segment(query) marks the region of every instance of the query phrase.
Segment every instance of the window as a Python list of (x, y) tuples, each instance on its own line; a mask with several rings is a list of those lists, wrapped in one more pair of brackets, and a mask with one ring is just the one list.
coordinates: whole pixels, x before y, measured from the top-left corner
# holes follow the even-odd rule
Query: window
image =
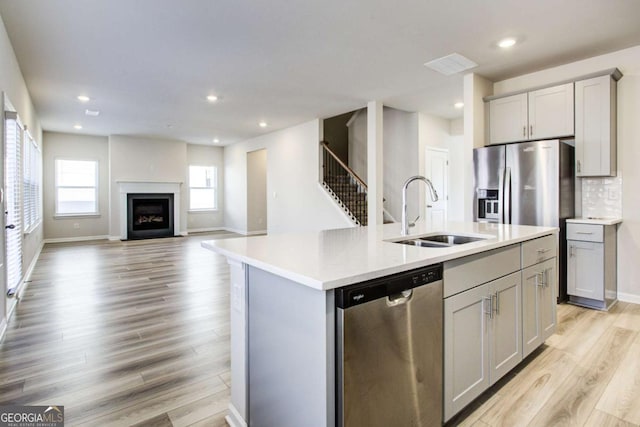
[(67, 215), (98, 215), (97, 180), (98, 166), (96, 161), (73, 160), (63, 160), (59, 159), (55, 161), (56, 195), (56, 200), (55, 205), (56, 215), (64, 216)]
[(26, 131), (24, 141), (24, 157), (23, 190), (23, 210), (24, 228), (25, 232), (29, 232), (35, 228), (41, 220), (42, 210), (40, 194), (41, 176), (40, 149), (29, 133)]
[(190, 210), (213, 210), (217, 209), (217, 168), (212, 166), (189, 166), (190, 205)]

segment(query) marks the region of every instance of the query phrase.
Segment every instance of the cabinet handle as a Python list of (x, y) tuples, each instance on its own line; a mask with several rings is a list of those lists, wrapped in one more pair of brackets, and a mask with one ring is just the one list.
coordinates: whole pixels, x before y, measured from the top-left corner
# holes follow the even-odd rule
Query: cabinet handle
[(569, 247), (569, 257), (574, 257), (575, 253), (574, 255), (574, 246), (572, 245), (570, 246)]
[(540, 272), (536, 273), (536, 286), (540, 287), (544, 287), (545, 283), (544, 282), (543, 272)]
[(499, 312), (499, 293), (500, 292), (496, 291), (495, 296), (495, 314), (497, 315), (501, 314)]
[(547, 269), (544, 271), (545, 277), (545, 282), (544, 280), (545, 286), (545, 287), (549, 287), (549, 269)]
[(591, 235), (594, 233), (592, 232), (576, 232), (576, 234), (587, 235)]
[(534, 136), (533, 135), (533, 125), (530, 125), (530, 137)]
[(580, 173), (581, 173), (581, 162), (579, 159), (577, 162), (577, 172)]
[(523, 126), (523, 137), (526, 137), (526, 126)]
[(487, 312), (485, 308), (485, 314), (487, 314), (489, 315), (489, 319), (493, 319), (493, 295), (491, 295), (491, 296), (483, 298), (484, 302), (488, 302), (489, 306), (489, 308)]

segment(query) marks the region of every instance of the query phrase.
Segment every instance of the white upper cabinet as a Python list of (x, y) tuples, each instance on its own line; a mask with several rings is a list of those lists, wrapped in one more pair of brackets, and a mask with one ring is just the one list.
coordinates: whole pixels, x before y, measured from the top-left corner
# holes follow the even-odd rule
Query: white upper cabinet
[(598, 77), (575, 82), (576, 95), (575, 108), (576, 175), (580, 177), (599, 176), (616, 176), (616, 83), (610, 74)]
[(573, 83), (560, 85), (519, 94), (489, 100), (489, 118), (490, 132), (489, 136), (490, 144), (495, 144), (570, 136), (574, 134), (574, 92)]
[(490, 127), (490, 144), (496, 144), (526, 140), (528, 135), (527, 100), (527, 93), (523, 93), (489, 101)]
[(528, 93), (528, 109), (529, 139), (546, 139), (566, 136), (570, 136), (574, 134), (574, 87), (573, 83), (569, 83), (562, 85), (533, 91)]

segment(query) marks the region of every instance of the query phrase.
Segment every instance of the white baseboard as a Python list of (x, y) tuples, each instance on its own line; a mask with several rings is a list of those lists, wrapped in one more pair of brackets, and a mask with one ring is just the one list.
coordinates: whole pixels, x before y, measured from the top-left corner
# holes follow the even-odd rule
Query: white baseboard
[(113, 236), (103, 235), (97, 236), (82, 236), (78, 237), (56, 238), (44, 239), (44, 243), (57, 243), (78, 242), (82, 241), (103, 240), (112, 240), (111, 237)]
[(244, 235), (248, 235), (248, 234), (247, 230), (234, 229), (234, 228), (227, 227), (223, 227), (224, 230), (238, 234)]
[(256, 235), (262, 235), (267, 234), (267, 230), (266, 229), (264, 230), (260, 230), (248, 232), (247, 231), (245, 235), (249, 236)]
[(111, 241), (120, 241), (122, 240), (120, 236), (108, 236), (108, 240)]
[(229, 414), (225, 418), (225, 420), (230, 427), (247, 427), (247, 423), (240, 414), (239, 412), (231, 402), (228, 406)]
[(225, 231), (229, 231), (224, 227), (207, 227), (209, 228), (204, 228), (188, 229), (187, 233), (201, 233), (206, 232)]
[(640, 304), (640, 295), (634, 294), (630, 294), (626, 293), (618, 292), (618, 300), (620, 301), (632, 303), (636, 304)]

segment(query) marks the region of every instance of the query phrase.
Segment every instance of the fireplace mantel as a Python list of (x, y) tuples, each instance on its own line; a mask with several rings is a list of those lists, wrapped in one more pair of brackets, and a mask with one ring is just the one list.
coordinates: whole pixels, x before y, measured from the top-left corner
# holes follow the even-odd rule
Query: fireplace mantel
[(118, 186), (119, 196), (119, 201), (120, 205), (118, 210), (119, 214), (120, 230), (120, 240), (127, 240), (127, 194), (132, 193), (170, 193), (174, 195), (173, 209), (174, 229), (174, 236), (182, 235), (181, 228), (180, 211), (181, 204), (180, 197), (181, 189), (183, 182), (173, 181), (154, 181), (132, 180), (115, 180)]

